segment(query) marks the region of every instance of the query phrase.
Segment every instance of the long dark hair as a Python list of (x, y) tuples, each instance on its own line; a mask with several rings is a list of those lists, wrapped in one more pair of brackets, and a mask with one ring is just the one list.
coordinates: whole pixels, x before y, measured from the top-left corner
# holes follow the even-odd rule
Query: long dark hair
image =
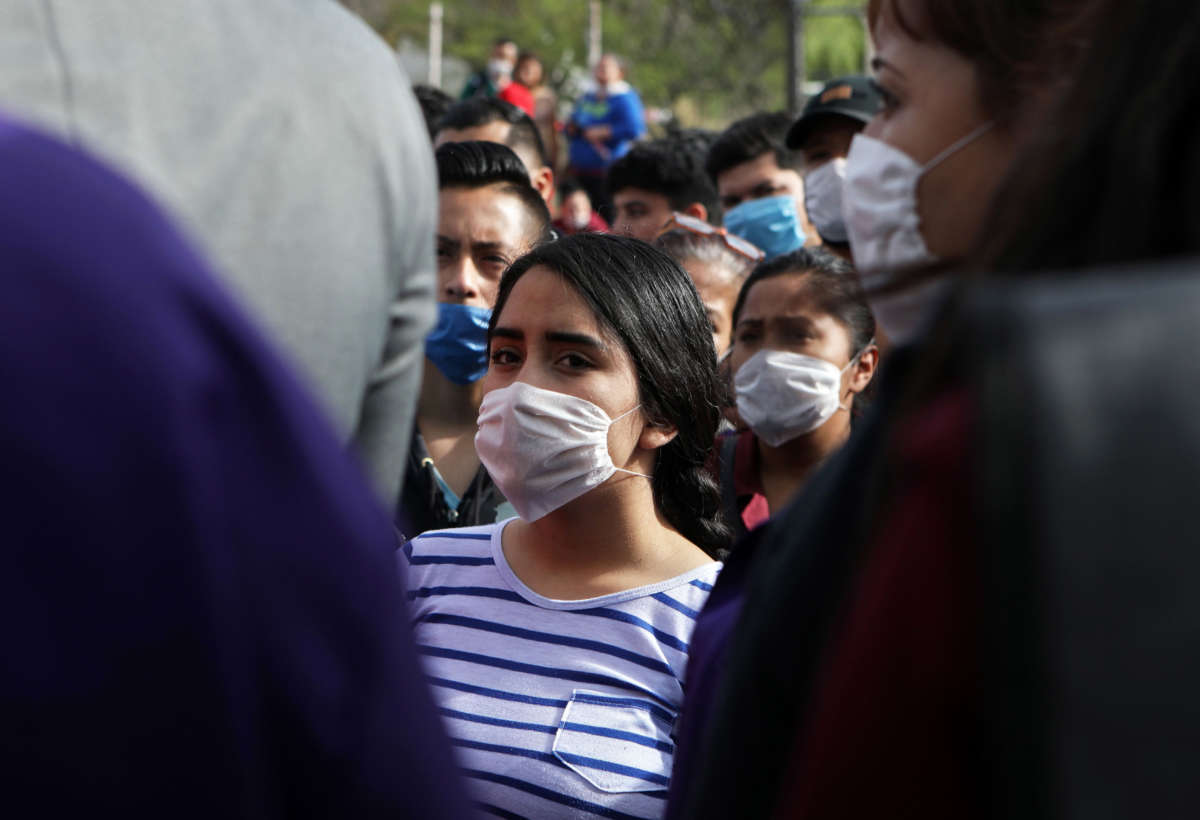
[(1016, 273), (1067, 269), (1200, 253), (1200, 150), (1197, 141), (1200, 105), (1200, 6), (1155, 0), (1134, 3), (1109, 2), (1093, 47), (1071, 88), (1064, 93), (1052, 127), (1043, 128), (997, 196), (989, 223), (993, 228), (973, 259), (975, 269), (991, 272)]
[(492, 332), (516, 282), (534, 266), (543, 266), (559, 274), (578, 292), (605, 328), (618, 338), (634, 362), (641, 404), (647, 419), (674, 427), (678, 434), (659, 450), (651, 484), (657, 509), (676, 530), (714, 557), (729, 544), (729, 532), (720, 519), (720, 490), (706, 468), (719, 423), (721, 391), (708, 317), (689, 276), (670, 257), (642, 241), (610, 235), (583, 232), (547, 244), (517, 259), (503, 275), (488, 333)]

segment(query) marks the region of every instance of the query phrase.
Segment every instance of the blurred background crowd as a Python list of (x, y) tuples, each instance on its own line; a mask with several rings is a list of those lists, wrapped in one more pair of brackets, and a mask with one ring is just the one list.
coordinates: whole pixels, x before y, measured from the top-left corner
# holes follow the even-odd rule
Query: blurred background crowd
[(306, 0), (0, 0), (0, 505), (6, 532), (0, 552), (0, 750), (13, 816), (121, 816), (1179, 818), (1195, 816), (1200, 568), (1192, 512), (1200, 479), (1200, 369), (1195, 362), (1199, 197), (1200, 12), (1163, 0), (820, 0), (631, 2)]

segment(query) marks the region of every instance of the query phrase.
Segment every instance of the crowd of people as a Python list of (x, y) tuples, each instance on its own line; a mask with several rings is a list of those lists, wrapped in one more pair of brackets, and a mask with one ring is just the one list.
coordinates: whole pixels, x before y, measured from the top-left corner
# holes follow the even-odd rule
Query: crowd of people
[(0, 247), (5, 478), (3, 760), (19, 814), (561, 818), (1190, 817), (1195, 810), (1197, 571), (1190, 510), (1200, 479), (1200, 405), (1190, 351), (1200, 300), (1193, 257), (1200, 251), (1200, 156), (1191, 137), (1200, 70), (1200, 13), (1162, 0), (869, 0), (873, 75), (831, 78), (797, 114), (753, 112), (718, 132), (680, 130), (652, 139), (625, 60), (607, 53), (563, 123), (539, 58), (503, 37), (457, 97), (407, 81), (394, 56), (361, 21), (330, 0), (94, 0), (77, 4), (0, 0)]

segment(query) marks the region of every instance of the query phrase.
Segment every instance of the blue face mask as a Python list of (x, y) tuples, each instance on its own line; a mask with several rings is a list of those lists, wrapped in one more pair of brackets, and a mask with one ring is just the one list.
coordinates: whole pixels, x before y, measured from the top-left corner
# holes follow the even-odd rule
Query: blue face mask
[(466, 385), (475, 382), (485, 374), (488, 366), (487, 347), (487, 331), (492, 312), (490, 309), (451, 303), (438, 303), (438, 323), (426, 339), (425, 348), (426, 355), (446, 378), (455, 384)]
[(747, 240), (762, 250), (768, 260), (802, 247), (806, 237), (800, 226), (795, 200), (790, 194), (773, 197), (751, 200), (742, 203), (725, 213), (724, 226), (729, 232)]

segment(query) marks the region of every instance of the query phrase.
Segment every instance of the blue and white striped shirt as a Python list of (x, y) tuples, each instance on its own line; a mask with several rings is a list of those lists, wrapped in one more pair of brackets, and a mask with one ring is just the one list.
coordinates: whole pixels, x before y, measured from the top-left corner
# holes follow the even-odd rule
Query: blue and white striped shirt
[(405, 546), (406, 571), (416, 636), (441, 714), (479, 805), (493, 816), (533, 818), (657, 818), (663, 816), (673, 755), (673, 730), (682, 702), (688, 642), (698, 614), (722, 565), (716, 562), (660, 583), (576, 602), (549, 599), (529, 589), (509, 568), (500, 545), (505, 522), (420, 535)]

